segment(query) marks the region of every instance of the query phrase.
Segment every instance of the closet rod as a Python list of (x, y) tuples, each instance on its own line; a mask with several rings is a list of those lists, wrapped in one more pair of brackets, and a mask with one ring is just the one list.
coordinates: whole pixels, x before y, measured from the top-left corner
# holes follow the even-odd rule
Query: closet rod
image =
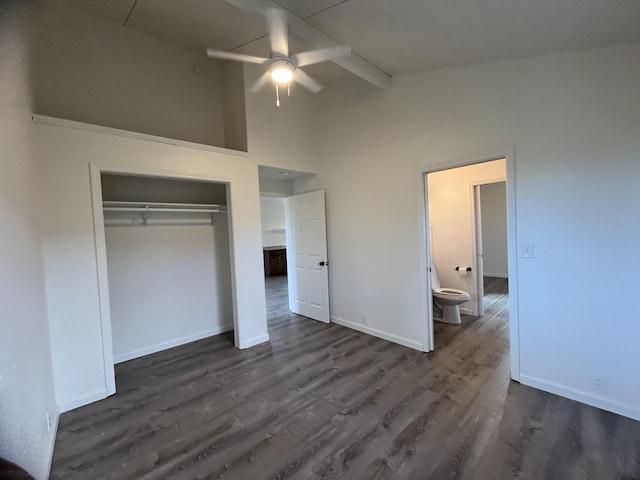
[(219, 208), (204, 208), (200, 209), (196, 208), (156, 208), (134, 207), (104, 207), (103, 209), (104, 211), (137, 212), (176, 212), (199, 213), (218, 213), (226, 211)]

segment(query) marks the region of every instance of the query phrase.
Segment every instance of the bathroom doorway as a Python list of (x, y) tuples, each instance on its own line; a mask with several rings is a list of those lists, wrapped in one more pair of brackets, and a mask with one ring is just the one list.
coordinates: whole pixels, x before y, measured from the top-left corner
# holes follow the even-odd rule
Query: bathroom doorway
[[(513, 178), (513, 155), (508, 153), (487, 158), (455, 162), (446, 166), (424, 172), (425, 226), (424, 230), (426, 291), (427, 340), (432, 350), (453, 339), (464, 331), (483, 330), (486, 323), (503, 333), (511, 351), (511, 378), (519, 380), (518, 330), (515, 287), (515, 246), (515, 222)], [(452, 299), (433, 292), (434, 285), (453, 295)], [(451, 303), (456, 303), (457, 317), (451, 314)], [(455, 323), (437, 322), (443, 318)]]

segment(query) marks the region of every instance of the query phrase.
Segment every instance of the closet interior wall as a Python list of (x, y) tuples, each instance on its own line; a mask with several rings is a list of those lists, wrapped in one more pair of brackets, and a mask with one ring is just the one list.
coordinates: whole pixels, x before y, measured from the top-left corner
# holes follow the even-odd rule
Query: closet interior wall
[[(226, 184), (110, 174), (103, 174), (101, 178), (103, 202), (135, 202), (143, 207), (136, 206), (129, 211), (105, 208), (104, 216), (114, 361), (118, 363), (233, 329), (233, 321), (229, 232), (226, 210)], [(220, 205), (220, 212), (205, 212), (181, 211), (143, 212), (145, 203), (151, 204), (202, 205)]]

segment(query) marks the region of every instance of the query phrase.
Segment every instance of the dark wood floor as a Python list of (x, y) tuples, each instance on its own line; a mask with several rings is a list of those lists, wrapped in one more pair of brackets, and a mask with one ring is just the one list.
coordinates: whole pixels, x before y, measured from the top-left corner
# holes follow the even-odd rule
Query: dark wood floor
[(436, 325), (436, 352), (425, 354), (332, 324), (326, 325), (288, 313), (286, 306), (286, 278), (268, 279), (270, 343), (243, 352), (233, 348), (230, 335), (222, 335), (121, 364), (116, 367), (118, 394), (105, 400), (61, 415), (51, 477), (55, 479), (446, 479), (640, 479), (640, 423), (509, 381), (507, 308), (505, 291), (487, 291), (485, 317), (463, 317), (462, 325)]

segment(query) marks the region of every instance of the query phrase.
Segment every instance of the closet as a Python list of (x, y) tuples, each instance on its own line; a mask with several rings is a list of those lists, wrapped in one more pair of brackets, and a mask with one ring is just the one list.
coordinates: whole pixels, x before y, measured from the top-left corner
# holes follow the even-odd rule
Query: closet
[(233, 329), (231, 273), (227, 211), (227, 184), (115, 174), (102, 174), (101, 178), (114, 359), (118, 363), (220, 333)]

